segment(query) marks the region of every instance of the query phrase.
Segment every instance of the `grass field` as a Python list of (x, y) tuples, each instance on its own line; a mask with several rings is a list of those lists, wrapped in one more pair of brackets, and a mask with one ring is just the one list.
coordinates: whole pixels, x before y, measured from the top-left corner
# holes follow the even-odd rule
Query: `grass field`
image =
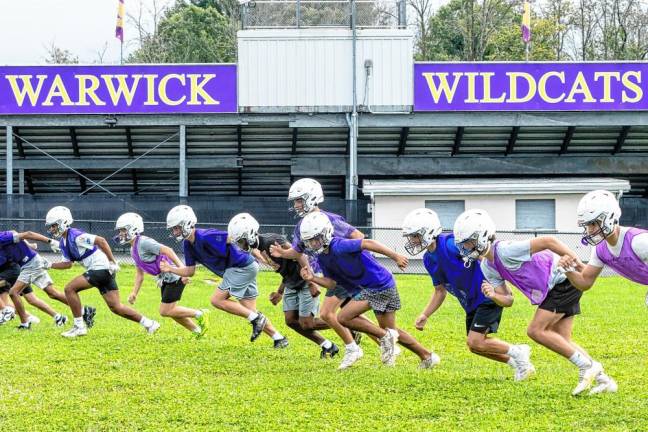
[[(76, 430), (406, 430), (411, 432), (429, 430), (648, 430), (648, 353), (646, 333), (648, 310), (644, 304), (644, 288), (617, 278), (602, 279), (582, 300), (583, 314), (576, 319), (575, 339), (600, 361), (619, 384), (619, 393), (577, 398), (569, 395), (577, 380), (577, 369), (562, 358), (532, 343), (524, 333), (534, 308), (518, 294), (514, 306), (505, 311), (499, 336), (507, 341), (532, 344), (537, 376), (529, 382), (514, 383), (509, 367), (469, 354), (464, 343), (464, 316), (456, 300), (449, 296), (441, 309), (428, 322), (428, 329), (415, 335), (443, 358), (441, 364), (432, 371), (417, 371), (418, 359), (409, 352), (399, 357), (395, 370), (381, 366), (376, 345), (364, 341), (365, 357), (352, 369), (342, 372), (335, 370), (341, 359), (319, 360), (319, 348), (285, 327), (280, 306), (274, 308), (266, 298), (279, 282), (274, 274), (262, 273), (259, 278), (261, 294), (259, 306), (292, 342), (287, 350), (273, 350), (271, 340), (264, 335), (252, 345), (248, 323), (219, 311), (211, 311), (211, 329), (203, 340), (194, 340), (187, 331), (169, 320), (162, 320), (162, 329), (151, 337), (139, 325), (111, 315), (95, 289), (82, 293), (83, 302), (98, 306), (97, 323), (87, 337), (69, 341), (62, 338), (49, 317), (36, 313), (44, 321), (29, 333), (17, 333), (14, 321), (0, 328), (5, 378), (0, 385), (0, 427), (17, 431)], [(432, 288), (427, 276), (398, 276), (403, 306), (399, 319), (401, 326), (414, 333), (413, 321), (426, 302)], [(201, 281), (208, 274), (202, 271), (186, 289), (182, 304), (207, 308), (212, 288)], [(159, 291), (148, 277), (135, 307), (150, 317), (158, 319)], [(133, 268), (123, 268), (118, 277), (124, 302), (130, 291), (134, 273)], [(50, 272), (59, 287), (82, 270), (78, 266), (71, 270)], [(339, 342), (330, 330), (325, 334)]]

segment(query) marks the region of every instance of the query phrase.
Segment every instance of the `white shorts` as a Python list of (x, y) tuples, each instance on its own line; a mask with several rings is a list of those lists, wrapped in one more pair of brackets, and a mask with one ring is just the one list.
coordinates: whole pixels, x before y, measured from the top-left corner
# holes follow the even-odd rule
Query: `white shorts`
[(54, 282), (53, 281), (46, 270), (42, 268), (43, 263), (43, 259), (40, 255), (36, 255), (33, 259), (23, 266), (22, 265), (21, 270), (17, 280), (24, 283), (28, 286), (32, 284), (41, 289), (45, 289)]

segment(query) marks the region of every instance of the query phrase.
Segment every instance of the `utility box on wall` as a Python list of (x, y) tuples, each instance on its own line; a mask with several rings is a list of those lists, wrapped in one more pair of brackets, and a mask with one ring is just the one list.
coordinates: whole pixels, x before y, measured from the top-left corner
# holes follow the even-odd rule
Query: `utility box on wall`
[[(238, 31), (238, 80), (239, 108), (241, 112), (350, 112), (352, 104), (352, 33), (350, 29), (340, 28), (312, 28), (308, 29), (264, 29), (244, 30)], [(405, 29), (364, 29), (356, 31), (356, 80), (357, 102), (360, 111), (410, 111), (413, 104), (413, 33)]]

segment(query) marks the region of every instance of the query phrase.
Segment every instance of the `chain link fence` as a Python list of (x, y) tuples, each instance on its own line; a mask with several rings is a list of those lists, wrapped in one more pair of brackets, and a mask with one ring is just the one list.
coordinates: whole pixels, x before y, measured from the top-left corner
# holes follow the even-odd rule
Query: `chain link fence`
[[(241, 7), (242, 29), (282, 28), (339, 27), (351, 27), (351, 19), (353, 12), (353, 2), (340, 0), (281, 0), (275, 1), (262, 0), (248, 2)], [(355, 1), (355, 22), (357, 28), (406, 28), (406, 17), (405, 12), (406, 4), (404, 0), (392, 0), (386, 1), (375, 0), (371, 1)]]
[[(410, 264), (404, 273), (413, 274), (426, 274), (422, 259), (423, 253), (412, 258), (404, 249), (405, 244), (400, 228), (372, 227), (358, 227), (369, 238), (377, 240), (398, 252), (410, 258)], [(581, 233), (571, 232), (539, 231), (503, 231), (496, 234), (498, 240), (523, 240), (544, 235), (551, 235), (557, 237), (576, 253), (585, 263), (589, 258), (591, 248), (581, 243)], [(115, 256), (120, 264), (134, 264), (127, 246), (122, 246), (111, 240), (117, 235), (113, 221), (89, 220), (79, 220), (74, 223), (75, 227), (92, 234), (101, 236), (109, 240)], [(171, 238), (164, 222), (146, 222), (144, 234), (162, 243), (171, 247), (182, 257), (182, 245)], [(32, 231), (45, 234), (44, 220), (36, 219), (14, 219), (0, 218), (0, 230)], [(260, 226), (260, 233), (278, 233), (291, 240), (293, 236), (294, 225), (268, 225)], [(378, 260), (391, 271), (397, 274), (402, 273), (391, 260), (381, 256), (377, 256)], [(217, 223), (215, 224), (198, 224), (197, 228), (213, 228), (221, 230), (227, 230), (227, 223)], [(45, 245), (38, 245), (42, 254), (54, 260), (59, 260), (56, 256), (50, 254), (49, 248)], [(606, 276), (615, 275), (613, 271), (605, 268), (602, 274)], [(271, 270), (264, 267), (263, 270)]]

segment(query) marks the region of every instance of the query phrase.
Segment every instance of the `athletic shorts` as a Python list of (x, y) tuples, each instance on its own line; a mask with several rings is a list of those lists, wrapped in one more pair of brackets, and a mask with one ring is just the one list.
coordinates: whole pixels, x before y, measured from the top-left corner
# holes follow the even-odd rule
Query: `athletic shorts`
[[(20, 273), (20, 265), (13, 263), (8, 263), (0, 268), (0, 294), (8, 293), (11, 288), (17, 280)], [(32, 286), (27, 286), (21, 293), (21, 295), (29, 294), (33, 292)]]
[(255, 261), (246, 267), (231, 267), (225, 270), (222, 281), (219, 287), (220, 290), (228, 292), (233, 297), (237, 299), (252, 299), (258, 297), (257, 281), (256, 280), (259, 269), (259, 264)]
[(348, 292), (346, 289), (339, 285), (336, 285), (335, 288), (331, 289), (327, 289), (326, 292), (325, 296), (328, 297), (332, 297), (334, 296), (341, 300), (346, 300), (346, 302), (352, 297)]
[(555, 313), (564, 314), (564, 317), (568, 317), (580, 314), (580, 299), (582, 295), (582, 292), (573, 286), (569, 280), (565, 280), (565, 281), (554, 286), (549, 292), (543, 302), (539, 305), (539, 309), (546, 310)]
[(114, 275), (107, 270), (87, 270), (83, 275), (86, 279), (90, 285), (99, 289), (99, 292), (103, 295), (107, 294), (110, 291), (114, 291), (118, 289)]
[(395, 312), (401, 308), (400, 298), (397, 289), (394, 287), (379, 291), (371, 291), (363, 288), (353, 299), (359, 301), (368, 301), (370, 308), (377, 314), (389, 312)]
[(496, 333), (500, 323), (503, 311), (504, 308), (494, 303), (489, 302), (480, 304), (476, 309), (471, 312), (466, 314), (466, 331), (467, 335), (471, 331), (483, 334)]
[(46, 270), (43, 267), (43, 258), (39, 255), (35, 255), (29, 262), (22, 266), (17, 280), (28, 285), (32, 284), (43, 290), (53, 283), (53, 281)]
[(176, 280), (178, 281), (172, 282), (163, 282), (161, 286), (161, 303), (172, 303), (176, 302), (180, 300), (185, 286), (181, 279)]
[(306, 283), (300, 287), (284, 287), (283, 304), (283, 312), (294, 311), (298, 311), (299, 317), (305, 317), (316, 316), (319, 311), (319, 296), (313, 297), (310, 291), (308, 283)]

